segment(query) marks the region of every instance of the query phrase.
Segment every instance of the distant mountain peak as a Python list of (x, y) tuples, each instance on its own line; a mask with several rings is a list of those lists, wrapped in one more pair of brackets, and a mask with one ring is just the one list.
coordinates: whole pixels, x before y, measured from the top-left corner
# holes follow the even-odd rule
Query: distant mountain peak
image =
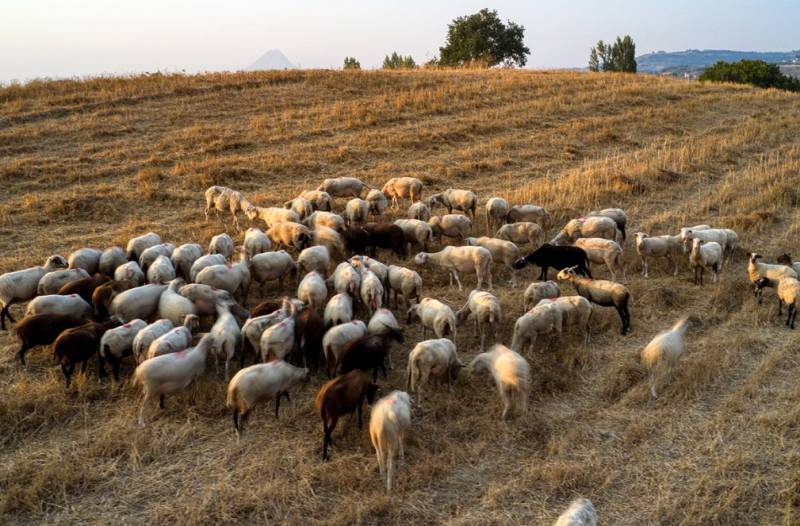
[(245, 69), (250, 71), (269, 70), (274, 70), (297, 69), (297, 66), (289, 61), (287, 57), (278, 49), (272, 49), (262, 55), (252, 64)]

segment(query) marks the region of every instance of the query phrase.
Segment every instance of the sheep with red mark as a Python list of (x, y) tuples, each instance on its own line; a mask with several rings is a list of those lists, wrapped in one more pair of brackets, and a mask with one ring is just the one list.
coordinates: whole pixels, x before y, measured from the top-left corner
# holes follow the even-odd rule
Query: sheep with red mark
[(230, 363), (236, 352), (241, 350), (241, 330), (228, 304), (222, 303), (216, 305), (217, 314), (217, 318), (209, 333), (213, 341), (211, 348), (214, 359), (215, 366), (218, 366), (218, 362), (220, 358), (224, 359), (225, 363), (224, 377), (227, 382), (229, 375)]
[(294, 350), (295, 340), (295, 321), (293, 317), (289, 316), (265, 329), (261, 336), (259, 344), (262, 362), (267, 362), (273, 359), (285, 360)]
[(190, 269), (189, 281), (193, 283), (196, 279), (196, 276), (203, 270), (208, 267), (215, 265), (225, 265), (228, 259), (222, 254), (207, 254), (200, 257), (193, 262)]
[(258, 283), (261, 289), (270, 281), (278, 280), (278, 292), (283, 291), (284, 285), (284, 281), (287, 277), (292, 279), (297, 273), (297, 265), (289, 253), (284, 250), (273, 252), (269, 252), (255, 255), (250, 261), (250, 269), (253, 280)]
[(148, 325), (145, 320), (136, 319), (120, 326), (110, 329), (104, 333), (101, 339), (98, 357), (98, 376), (102, 377), (106, 375), (105, 366), (105, 362), (111, 363), (115, 381), (119, 381), (119, 372), (121, 360), (125, 357), (133, 354), (133, 345), (136, 335)]
[(193, 333), (199, 326), (199, 318), (195, 315), (186, 315), (183, 325), (174, 328), (151, 342), (146, 355), (147, 359), (162, 355), (181, 351), (191, 346)]
[(38, 296), (28, 303), (25, 313), (25, 317), (40, 314), (62, 314), (71, 316), (76, 320), (90, 318), (93, 312), (92, 306), (75, 293), (67, 296), (53, 295)]
[(192, 279), (191, 269), (195, 262), (203, 256), (203, 251), (201, 246), (196, 243), (188, 243), (179, 246), (174, 250), (170, 258), (177, 276), (182, 278), (188, 281)]
[(395, 456), (404, 459), (404, 442), (411, 426), (411, 400), (408, 394), (402, 391), (395, 391), (377, 401), (372, 408), (369, 428), (371, 441), (375, 450), (381, 476), (386, 476), (386, 484), (387, 492), (391, 492), (394, 481), (394, 468)]
[(322, 312), (324, 308), (327, 297), (327, 288), (325, 282), (320, 273), (316, 271), (311, 271), (303, 278), (298, 286), (297, 293), (297, 298), (318, 312)]
[(110, 314), (116, 316), (123, 322), (129, 321), (137, 318), (146, 320), (151, 318), (157, 314), (160, 297), (167, 288), (167, 285), (148, 284), (140, 287), (136, 287), (125, 291), (114, 297), (109, 310)]
[(140, 266), (143, 271), (147, 272), (149, 268), (160, 256), (165, 256), (169, 261), (174, 251), (174, 246), (170, 243), (162, 243), (146, 248), (141, 254), (138, 261)]
[(83, 269), (90, 275), (94, 274), (99, 271), (100, 259), (103, 253), (103, 252), (94, 248), (81, 248), (71, 253), (68, 257), (68, 268), (73, 269)]
[(425, 340), (427, 329), (432, 329), (438, 338), (450, 337), (455, 342), (457, 325), (455, 315), (449, 306), (433, 298), (423, 298), (420, 303), (411, 305), (407, 312), (407, 318), (406, 323), (409, 324), (416, 320), (420, 320), (423, 327), (422, 336)]
[(151, 265), (147, 268), (146, 275), (148, 283), (159, 284), (165, 284), (175, 279), (176, 275), (175, 269), (169, 257), (165, 255), (159, 255)]
[(226, 260), (231, 258), (234, 252), (234, 243), (231, 237), (226, 232), (212, 237), (209, 243), (208, 252), (210, 254), (219, 254), (224, 256)]
[(130, 261), (116, 268), (114, 272), (114, 281), (129, 281), (135, 286), (140, 286), (145, 284), (146, 280), (145, 274), (139, 266), (138, 262), (134, 261)]
[(162, 239), (158, 234), (152, 232), (129, 239), (126, 249), (126, 256), (129, 261), (134, 261), (138, 263), (141, 254), (148, 248), (162, 243)]
[(350, 343), (364, 336), (367, 332), (367, 327), (361, 320), (354, 320), (349, 323), (337, 325), (329, 329), (325, 334), (322, 341), (322, 349), (326, 364), (326, 370), (329, 379), (338, 366), (340, 357), (343, 351)]
[(142, 386), (143, 398), (139, 413), (138, 422), (141, 427), (145, 425), (144, 412), (149, 401), (156, 397), (160, 398), (160, 408), (164, 408), (165, 395), (182, 391), (205, 371), (207, 356), (213, 344), (213, 337), (209, 333), (200, 340), (197, 346), (180, 352), (159, 356), (142, 362), (134, 371), (133, 384)]
[[(404, 301), (404, 307), (408, 308), (413, 300), (419, 303), (423, 285), (421, 276), (416, 272), (410, 269), (400, 266), (390, 265), (388, 268), (388, 279), (389, 291), (394, 293), (394, 299), (395, 305), (398, 305), (398, 294), (401, 295)], [(389, 302), (387, 294), (387, 307)]]
[(348, 293), (340, 293), (333, 296), (328, 302), (325, 308), (323, 316), (324, 321), (324, 325), (326, 329), (336, 325), (350, 322), (353, 318), (353, 299)]
[(111, 281), (111, 279), (106, 275), (98, 273), (83, 279), (67, 283), (58, 290), (58, 295), (64, 295), (77, 294), (87, 302), (91, 304), (94, 291), (100, 286)]
[(58, 294), (59, 290), (66, 284), (91, 277), (88, 273), (81, 268), (56, 270), (44, 275), (40, 280), (37, 287), (37, 295), (43, 295)]
[(460, 371), (464, 366), (457, 356), (455, 344), (448, 339), (441, 338), (421, 341), (413, 348), (408, 357), (407, 374), (407, 390), (418, 393), (422, 402), (422, 387), (431, 380), (447, 383), (448, 387), (452, 389), (452, 385), (456, 380)]
[(170, 320), (160, 319), (150, 324), (138, 331), (133, 340), (132, 351), (135, 359), (137, 363), (141, 363), (146, 360), (150, 344), (159, 337), (167, 333), (175, 327)]

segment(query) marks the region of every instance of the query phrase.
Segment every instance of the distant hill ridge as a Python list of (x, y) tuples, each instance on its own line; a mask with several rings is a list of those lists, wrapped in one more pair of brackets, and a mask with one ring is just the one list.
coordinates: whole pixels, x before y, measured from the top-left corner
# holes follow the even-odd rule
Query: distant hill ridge
[(289, 61), (287, 57), (278, 49), (272, 49), (265, 53), (252, 64), (245, 69), (250, 71), (273, 70), (298, 69), (296, 65)]
[(685, 71), (703, 69), (721, 60), (731, 62), (742, 60), (762, 60), (769, 63), (791, 63), (800, 62), (800, 50), (781, 52), (766, 52), (723, 50), (702, 50), (692, 49), (683, 51), (673, 52), (660, 51), (639, 56), (636, 58), (639, 72), (652, 73), (663, 73), (681, 70)]

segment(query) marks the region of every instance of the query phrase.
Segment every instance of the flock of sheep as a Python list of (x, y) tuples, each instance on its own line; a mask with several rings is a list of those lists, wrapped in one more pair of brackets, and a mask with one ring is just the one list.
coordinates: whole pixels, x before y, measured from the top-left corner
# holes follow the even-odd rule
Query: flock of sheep
[[(631, 330), (630, 299), (622, 258), (628, 218), (618, 207), (599, 211), (569, 221), (550, 242), (542, 243), (551, 219), (545, 208), (532, 205), (512, 206), (497, 196), (485, 202), (486, 236), (474, 237), (478, 198), (471, 190), (448, 189), (422, 200), (423, 182), (411, 177), (393, 178), (380, 191), (351, 176), (331, 179), (278, 207), (258, 207), (234, 189), (214, 185), (206, 191), (205, 217), (214, 211), (222, 222), (229, 212), (238, 233), (240, 211), (255, 225), (244, 234), (241, 248), (225, 233), (213, 236), (207, 251), (193, 242), (175, 247), (153, 232), (131, 239), (125, 252), (120, 247), (79, 249), (69, 256), (51, 255), (42, 266), (0, 275), (0, 322), (5, 330), (11, 304), (29, 301), (24, 316), (14, 327), (22, 345), (16, 355), (24, 366), (26, 351), (38, 345), (51, 345), (68, 385), (76, 367), (97, 355), (98, 375), (105, 376), (108, 363), (118, 381), (122, 360), (132, 355), (137, 365), (132, 380), (144, 390), (138, 420), (141, 425), (149, 402), (183, 390), (204, 373), (209, 358), (217, 367), (222, 360), (226, 382), (233, 358), (238, 355), (239, 369), (228, 384), (227, 398), (238, 440), (250, 411), (260, 402), (275, 401), (275, 414), (294, 386), (324, 369), (330, 379), (322, 385), (314, 402), (324, 427), (322, 457), (327, 459), (333, 431), (340, 416), (357, 412), (360, 428), (364, 401), (372, 405), (368, 429), (388, 491), (392, 489), (396, 457), (403, 458), (404, 438), (411, 426), (412, 392), (424, 403), (422, 392), (434, 381), (452, 386), (461, 369), (492, 376), (502, 403), (502, 418), (526, 412), (530, 368), (524, 355), (541, 339), (573, 332), (589, 345), (591, 312), (598, 307), (613, 307), (620, 316), (622, 335)], [(679, 259), (687, 259), (699, 286), (706, 268), (712, 270), (714, 282), (737, 244), (736, 232), (698, 224), (671, 235), (636, 234), (635, 246), (646, 279), (652, 258), (666, 258), (677, 276)], [(748, 276), (760, 300), (761, 290), (772, 286), (788, 308), (787, 325), (793, 328), (800, 296), (799, 265), (786, 256), (777, 264), (761, 263), (759, 254), (749, 254)], [(375, 258), (379, 248), (406, 260), (411, 251), (416, 268), (441, 267), (462, 291), (462, 275), (475, 273), (476, 285), (459, 310), (423, 294), (423, 279), (415, 269), (384, 264)], [(510, 348), (500, 343), (505, 339), (497, 330), (504, 314), (493, 292), (493, 270), (498, 264), (516, 287), (518, 271), (530, 263), (541, 267), (541, 275), (522, 293), (523, 314), (515, 321)], [(395, 390), (376, 401), (378, 373), (391, 366), (391, 342), (404, 342), (403, 330), (391, 308), (402, 309), (406, 324), (421, 322), (423, 337), (408, 354), (406, 391)], [(660, 374), (669, 371), (684, 350), (685, 333), (693, 320), (685, 318), (654, 338), (640, 354), (648, 373), (653, 399)], [(457, 330), (471, 318), (482, 351), (466, 366), (460, 359), (455, 345)], [(596, 524), (596, 513), (590, 501), (578, 498), (555, 524), (559, 525)], [(272, 298), (246, 309), (253, 283), (261, 294), (269, 282), (278, 282)], [(397, 209), (408, 200), (411, 204), (406, 219), (386, 220), (387, 208)], [(592, 278), (591, 263), (606, 266), (612, 280)], [(341, 215), (332, 211), (335, 198), (349, 198)], [(287, 283), (298, 283), (295, 297), (280, 297)], [(562, 286), (570, 282), (577, 295), (562, 296)], [(548, 280), (549, 267), (556, 269), (558, 282)], [(210, 319), (208, 332), (199, 333), (201, 322)], [(446, 215), (431, 215), (438, 206), (447, 209)], [(487, 333), (495, 344), (485, 351)], [(523, 257), (521, 245), (534, 249)]]

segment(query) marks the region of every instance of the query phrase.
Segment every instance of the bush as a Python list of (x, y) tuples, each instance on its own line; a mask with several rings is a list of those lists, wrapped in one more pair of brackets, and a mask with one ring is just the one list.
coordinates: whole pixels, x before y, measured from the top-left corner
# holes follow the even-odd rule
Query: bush
[(383, 63), (383, 69), (413, 69), (417, 67), (415, 61), (410, 55), (405, 57), (394, 52), (390, 55), (385, 56)]
[(360, 62), (354, 57), (345, 57), (343, 67), (344, 70), (361, 70)]
[(782, 73), (778, 65), (774, 64), (769, 64), (761, 60), (743, 60), (732, 63), (721, 61), (706, 69), (700, 77), (700, 81), (727, 82), (749, 84), (764, 88), (775, 88), (793, 91), (800, 91), (800, 80), (789, 77)]

